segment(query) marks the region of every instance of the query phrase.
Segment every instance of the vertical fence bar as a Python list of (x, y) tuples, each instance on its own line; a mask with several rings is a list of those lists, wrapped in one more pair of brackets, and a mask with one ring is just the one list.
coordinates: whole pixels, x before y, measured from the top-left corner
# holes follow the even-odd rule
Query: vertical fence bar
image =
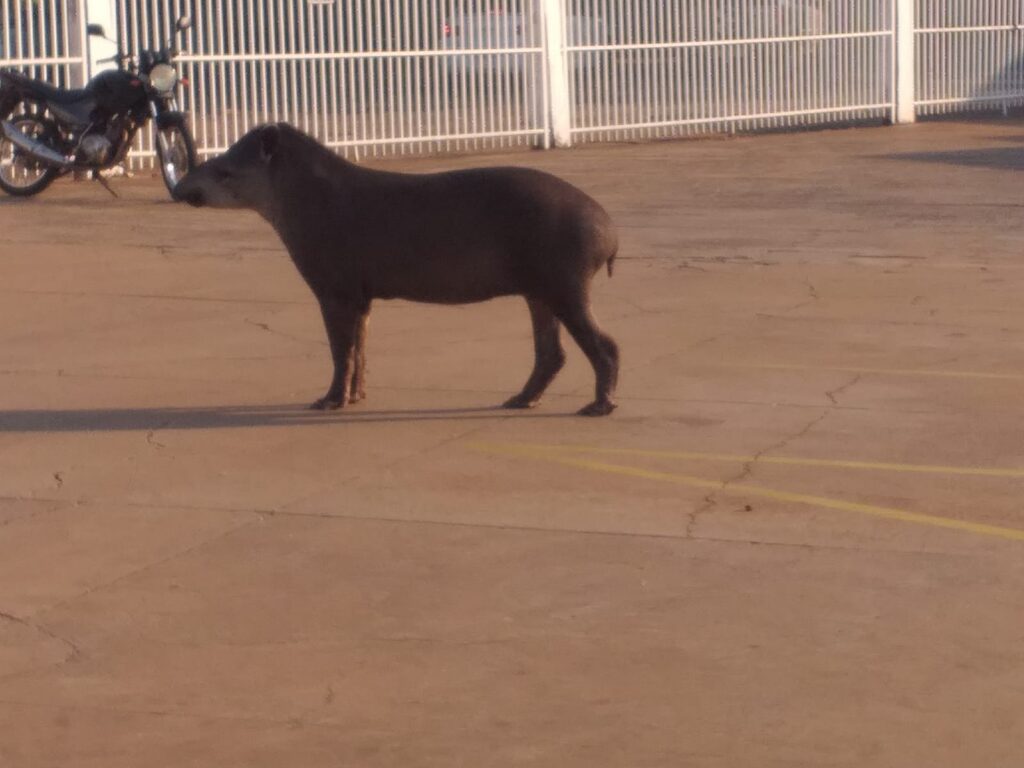
[(915, 0), (894, 0), (893, 17), (894, 60), (892, 89), (894, 94), (893, 109), (891, 119), (892, 123), (913, 123), (916, 117), (915, 100), (916, 63), (915, 44)]
[(570, 116), (568, 74), (566, 63), (564, 20), (564, 13), (561, 0), (541, 0), (541, 9), (543, 28), (543, 43), (547, 65), (548, 95), (552, 137), (556, 147), (570, 147), (572, 143), (571, 120)]

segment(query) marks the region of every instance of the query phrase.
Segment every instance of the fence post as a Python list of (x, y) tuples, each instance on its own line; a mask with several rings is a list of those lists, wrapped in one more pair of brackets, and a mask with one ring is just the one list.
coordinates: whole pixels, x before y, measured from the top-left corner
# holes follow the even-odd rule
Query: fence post
[(556, 147), (570, 147), (572, 143), (569, 89), (565, 47), (565, 13), (562, 0), (539, 0), (544, 34), (543, 40), (547, 64), (551, 133)]
[[(107, 36), (113, 40), (118, 40), (118, 30), (115, 0), (81, 0), (85, 6), (85, 22), (99, 24), (103, 26)], [(90, 78), (100, 71), (116, 67), (114, 63), (99, 64), (97, 60), (113, 56), (117, 51), (117, 44), (98, 37), (89, 37), (86, 42), (88, 58), (87, 63), (87, 77)]]
[(894, 0), (894, 56), (893, 79), (893, 109), (891, 120), (894, 124), (914, 122), (916, 118), (915, 97), (916, 67), (915, 38), (916, 25), (915, 14), (915, 0)]

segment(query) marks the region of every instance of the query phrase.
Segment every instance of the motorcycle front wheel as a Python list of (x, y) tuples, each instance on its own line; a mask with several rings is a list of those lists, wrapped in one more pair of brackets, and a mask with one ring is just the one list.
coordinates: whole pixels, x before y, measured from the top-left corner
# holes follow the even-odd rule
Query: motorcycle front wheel
[[(58, 169), (30, 157), (4, 135), (0, 135), (0, 188), (9, 195), (20, 196), (30, 196), (40, 193), (50, 185), (59, 174)], [(27, 136), (44, 143), (49, 143), (56, 134), (56, 128), (51, 122), (37, 115), (25, 114), (13, 118), (9, 121), (15, 128)]]
[(196, 154), (193, 140), (186, 127), (180, 126), (170, 126), (156, 130), (156, 149), (162, 177), (169, 192), (173, 192), (175, 187), (196, 164)]

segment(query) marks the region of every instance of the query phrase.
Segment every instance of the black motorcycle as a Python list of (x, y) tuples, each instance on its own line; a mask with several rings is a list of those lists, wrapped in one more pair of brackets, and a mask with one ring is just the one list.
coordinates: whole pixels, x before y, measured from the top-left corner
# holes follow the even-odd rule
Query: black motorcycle
[[(175, 109), (174, 92), (180, 77), (171, 63), (177, 52), (172, 42), (164, 49), (142, 51), (137, 58), (119, 52), (105, 62), (116, 62), (119, 68), (99, 73), (82, 89), (64, 91), (11, 70), (0, 71), (0, 188), (11, 195), (28, 196), (41, 192), (60, 176), (78, 171), (92, 171), (94, 178), (104, 181), (98, 172), (121, 163), (130, 150), (136, 132), (151, 118), (155, 125), (155, 147), (164, 181), (169, 191), (196, 165), (195, 150), (184, 113)], [(192, 25), (188, 16), (177, 19), (176, 32), (181, 33)], [(89, 24), (88, 34), (106, 37), (102, 26)], [(21, 106), (24, 113), (11, 117)]]

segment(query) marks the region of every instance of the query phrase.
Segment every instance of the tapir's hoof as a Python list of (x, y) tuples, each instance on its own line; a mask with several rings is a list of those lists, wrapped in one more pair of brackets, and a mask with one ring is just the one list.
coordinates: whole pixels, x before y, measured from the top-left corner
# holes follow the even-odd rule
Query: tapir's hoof
[(591, 403), (578, 411), (578, 415), (587, 416), (604, 416), (609, 414), (617, 407), (615, 403), (610, 400), (599, 400)]
[(321, 410), (319, 411), (335, 410), (340, 408), (344, 405), (343, 401), (333, 397), (325, 396), (312, 403), (309, 407), (310, 410)]
[(348, 404), (355, 404), (360, 402), (366, 398), (365, 392), (355, 392), (349, 396)]
[(502, 404), (502, 408), (509, 409), (527, 409), (535, 407), (539, 401), (539, 399), (531, 399), (526, 397), (521, 393), (510, 398)]

